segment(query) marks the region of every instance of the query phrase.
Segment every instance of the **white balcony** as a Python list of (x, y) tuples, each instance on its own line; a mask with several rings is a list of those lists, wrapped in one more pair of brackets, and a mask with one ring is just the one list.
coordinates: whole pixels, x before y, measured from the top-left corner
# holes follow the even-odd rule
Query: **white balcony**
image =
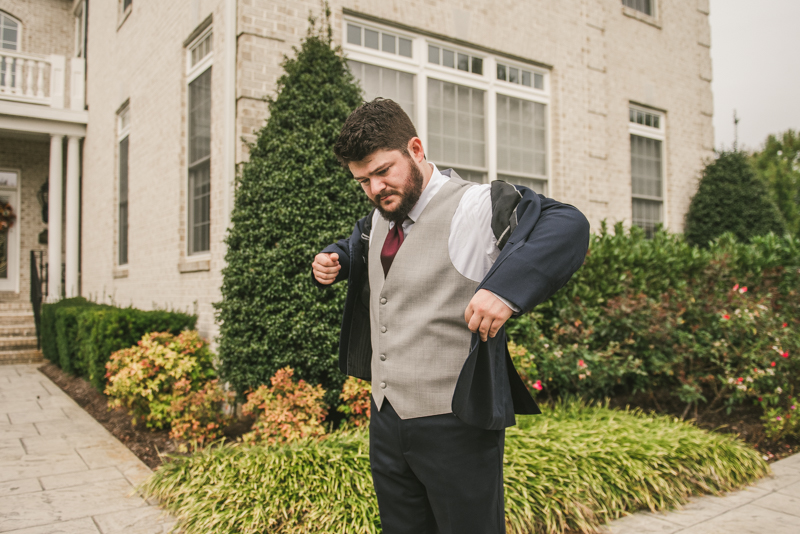
[(68, 73), (66, 57), (58, 55), (38, 55), (0, 50), (0, 100), (31, 104), (57, 109), (66, 109), (66, 94), (70, 96), (68, 109), (76, 111), (84, 111), (85, 95), (84, 83), (85, 62), (83, 58), (70, 58)]

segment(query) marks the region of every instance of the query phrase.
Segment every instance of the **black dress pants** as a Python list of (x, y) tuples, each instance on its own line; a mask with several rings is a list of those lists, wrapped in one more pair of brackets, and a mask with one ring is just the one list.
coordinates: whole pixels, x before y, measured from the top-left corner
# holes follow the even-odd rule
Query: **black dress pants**
[(485, 430), (466, 424), (452, 414), (441, 415), (401, 420), (387, 399), (385, 399), (380, 413), (372, 400), (370, 426), (370, 458), (373, 481), (378, 500), (383, 534), (505, 534), (502, 461), (504, 444), (504, 430)]

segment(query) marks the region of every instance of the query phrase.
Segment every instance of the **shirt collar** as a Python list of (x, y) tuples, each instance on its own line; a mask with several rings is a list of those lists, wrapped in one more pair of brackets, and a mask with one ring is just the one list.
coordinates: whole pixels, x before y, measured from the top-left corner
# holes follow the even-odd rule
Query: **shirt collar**
[(427, 185), (423, 190), (418, 200), (413, 209), (409, 212), (408, 217), (411, 221), (416, 222), (428, 204), (445, 183), (448, 181), (448, 178), (442, 174), (440, 172), (434, 163), (430, 163), (432, 170), (432, 175)]

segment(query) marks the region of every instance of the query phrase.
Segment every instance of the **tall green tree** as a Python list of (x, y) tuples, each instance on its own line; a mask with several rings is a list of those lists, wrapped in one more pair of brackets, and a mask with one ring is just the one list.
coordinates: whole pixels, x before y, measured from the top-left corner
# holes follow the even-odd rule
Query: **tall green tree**
[(230, 232), (227, 237), (226, 266), (223, 270), (222, 299), (216, 306), (220, 326), (219, 349), (221, 375), (240, 393), (266, 383), (277, 370), (289, 364), (299, 377), (328, 389), (327, 402), (334, 403), (344, 378), (337, 365), (337, 343), (345, 292), (344, 283), (324, 291), (312, 286), (310, 266), (315, 254), (330, 243), (350, 235), (354, 222), (370, 210), (356, 182), (339, 164), (331, 150), (346, 118), (362, 102), (361, 93), (339, 49), (332, 47), (329, 12), (320, 29), (312, 18), (309, 31), (294, 57), (283, 60), (284, 75), (278, 81), (276, 97), (268, 99), (269, 117), (256, 142), (238, 180)]
[(747, 242), (753, 237), (770, 233), (783, 234), (785, 230), (783, 218), (773, 202), (765, 184), (757, 178), (745, 154), (737, 151), (722, 151), (715, 161), (709, 163), (703, 171), (697, 192), (693, 198), (686, 216), (685, 237), (689, 243), (704, 247), (725, 232), (732, 232), (739, 241)]
[(785, 221), (787, 230), (796, 236), (800, 236), (800, 133), (791, 129), (778, 136), (770, 135), (765, 144), (764, 149), (753, 154), (750, 159), (757, 176), (768, 185), (772, 199), (780, 211)]

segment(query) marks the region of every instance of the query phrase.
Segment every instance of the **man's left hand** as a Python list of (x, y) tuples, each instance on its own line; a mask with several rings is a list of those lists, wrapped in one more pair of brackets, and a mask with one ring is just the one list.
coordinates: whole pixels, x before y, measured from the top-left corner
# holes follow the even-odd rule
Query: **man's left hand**
[(507, 320), (512, 316), (513, 310), (510, 308), (488, 290), (481, 289), (474, 295), (466, 309), (465, 314), (465, 320), (468, 325), (469, 330), (474, 333), (478, 331), (483, 342), (487, 341), (488, 337), (494, 337)]

